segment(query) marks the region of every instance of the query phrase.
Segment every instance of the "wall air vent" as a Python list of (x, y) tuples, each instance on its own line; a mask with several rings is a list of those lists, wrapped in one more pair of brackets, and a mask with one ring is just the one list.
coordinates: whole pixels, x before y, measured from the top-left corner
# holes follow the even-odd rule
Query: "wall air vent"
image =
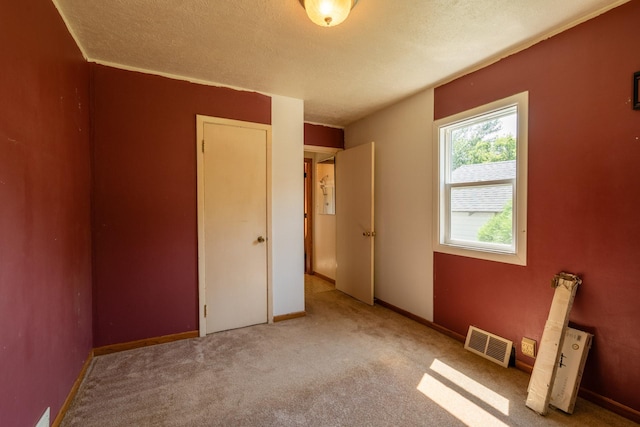
[(464, 348), (485, 358), (506, 367), (508, 367), (513, 345), (512, 341), (510, 341), (470, 325), (465, 343)]

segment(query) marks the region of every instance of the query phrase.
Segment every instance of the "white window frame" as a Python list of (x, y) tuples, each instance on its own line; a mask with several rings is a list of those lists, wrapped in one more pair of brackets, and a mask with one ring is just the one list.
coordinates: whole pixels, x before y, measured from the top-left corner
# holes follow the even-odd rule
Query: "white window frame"
[[(528, 92), (523, 92), (518, 94), (441, 119), (434, 121), (434, 136), (433, 175), (435, 201), (434, 206), (434, 251), (443, 253), (525, 266), (527, 262), (527, 202)], [(449, 202), (451, 189), (457, 186), (445, 183), (446, 162), (449, 161), (445, 138), (447, 131), (463, 122), (494, 114), (500, 111), (515, 106), (517, 110), (516, 161), (516, 178), (513, 187), (513, 199), (514, 241), (511, 247), (473, 242), (460, 242), (449, 238), (450, 231)], [(511, 184), (511, 180), (500, 180), (502, 181), (478, 182), (478, 186), (493, 184)]]

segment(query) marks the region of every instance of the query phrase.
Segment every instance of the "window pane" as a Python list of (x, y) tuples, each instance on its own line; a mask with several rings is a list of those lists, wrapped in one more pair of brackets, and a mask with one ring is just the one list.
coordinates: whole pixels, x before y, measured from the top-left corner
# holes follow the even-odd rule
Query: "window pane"
[(467, 110), (435, 121), (434, 134), (436, 141), (437, 154), (434, 158), (434, 168), (438, 173), (437, 197), (434, 209), (434, 251), (442, 253), (521, 265), (527, 265), (527, 165), (528, 91)]
[(517, 110), (513, 107), (489, 115), (463, 122), (451, 130), (449, 141), (450, 158), (448, 178), (450, 183), (475, 182), (516, 178), (516, 133)]
[(478, 243), (482, 242), (501, 245), (513, 245), (513, 220), (512, 216), (513, 196), (513, 189), (511, 184), (501, 185), (458, 187), (451, 188), (450, 217), (450, 240)]

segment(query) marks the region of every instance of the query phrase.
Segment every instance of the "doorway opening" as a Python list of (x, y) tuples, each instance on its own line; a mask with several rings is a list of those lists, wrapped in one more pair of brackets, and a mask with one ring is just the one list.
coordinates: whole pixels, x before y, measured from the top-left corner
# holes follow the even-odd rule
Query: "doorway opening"
[(335, 198), (334, 193), (335, 189), (334, 160), (335, 154), (342, 149), (304, 145), (304, 209), (304, 273), (308, 275), (314, 275), (335, 284), (336, 258)]
[(309, 275), (313, 274), (313, 205), (314, 207), (313, 198), (313, 159), (304, 157), (304, 162), (304, 264), (304, 272)]

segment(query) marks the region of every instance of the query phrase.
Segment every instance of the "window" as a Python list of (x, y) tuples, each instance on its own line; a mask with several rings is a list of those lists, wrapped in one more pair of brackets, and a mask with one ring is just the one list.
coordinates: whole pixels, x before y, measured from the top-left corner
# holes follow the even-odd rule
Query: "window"
[(435, 133), (436, 151), (434, 167), (437, 199), (435, 206), (435, 251), (452, 254), (521, 265), (526, 265), (527, 139), (528, 93), (524, 92), (435, 122)]

